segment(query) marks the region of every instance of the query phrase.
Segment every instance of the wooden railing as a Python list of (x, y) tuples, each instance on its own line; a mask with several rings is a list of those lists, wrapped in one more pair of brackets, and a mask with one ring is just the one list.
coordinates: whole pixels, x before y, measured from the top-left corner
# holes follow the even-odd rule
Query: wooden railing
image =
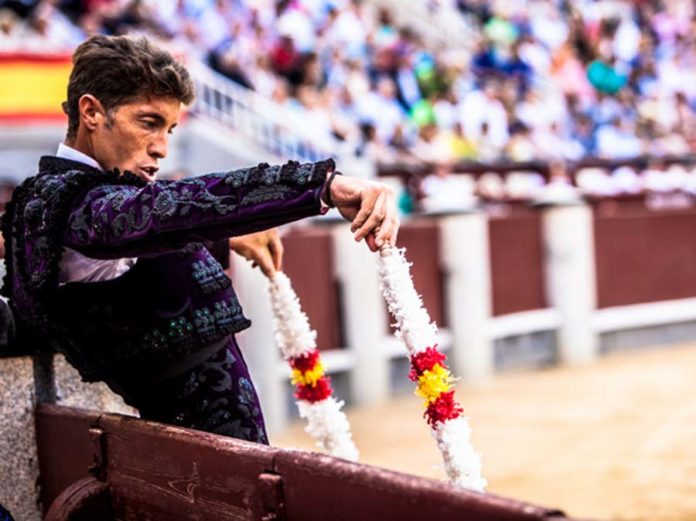
[(602, 308), (696, 297), (696, 208), (652, 210), (634, 201), (598, 202), (593, 203), (597, 279), (598, 307)]
[(255, 520), (262, 521), (378, 521), (392, 519), (421, 521), (425, 519), (483, 521), (558, 521), (570, 519), (558, 510), (536, 506), (492, 495), (465, 491), (431, 479), (420, 478), (305, 451), (285, 450), (121, 416), (101, 414), (56, 406), (40, 406), (36, 418), (42, 497), (47, 514), (46, 521), (73, 521), (86, 519), (172, 521), (196, 519), (223, 521)]
[(320, 350), (333, 349), (345, 347), (341, 309), (340, 288), (335, 275), (335, 267), (334, 254), (330, 229), (326, 227), (297, 228), (284, 236), (283, 240), (285, 251), (283, 269), (291, 279), (304, 309), (308, 316), (313, 327), (317, 332), (317, 346)]

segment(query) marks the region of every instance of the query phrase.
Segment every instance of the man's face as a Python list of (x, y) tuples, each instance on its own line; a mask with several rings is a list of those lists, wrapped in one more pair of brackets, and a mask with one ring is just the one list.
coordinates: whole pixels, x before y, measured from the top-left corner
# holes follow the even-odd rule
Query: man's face
[(122, 172), (127, 170), (147, 181), (154, 181), (159, 168), (158, 161), (167, 155), (168, 137), (179, 120), (181, 109), (180, 100), (168, 97), (151, 97), (118, 106), (97, 124), (90, 134), (91, 154), (106, 171), (118, 167)]

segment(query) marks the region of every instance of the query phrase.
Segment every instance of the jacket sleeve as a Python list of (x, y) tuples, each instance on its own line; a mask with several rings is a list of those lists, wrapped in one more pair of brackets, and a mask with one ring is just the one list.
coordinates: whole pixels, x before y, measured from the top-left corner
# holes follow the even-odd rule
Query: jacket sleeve
[(265, 165), (222, 173), (215, 173), (177, 181), (156, 181), (142, 188), (126, 185), (105, 185), (90, 190), (76, 205), (69, 216), (64, 245), (90, 257), (102, 259), (155, 255), (180, 249), (192, 242), (214, 241), (270, 228), (303, 218), (321, 213), (320, 195), (328, 173), (334, 169), (334, 161), (327, 160), (315, 163), (299, 164), (293, 161), (281, 166)]

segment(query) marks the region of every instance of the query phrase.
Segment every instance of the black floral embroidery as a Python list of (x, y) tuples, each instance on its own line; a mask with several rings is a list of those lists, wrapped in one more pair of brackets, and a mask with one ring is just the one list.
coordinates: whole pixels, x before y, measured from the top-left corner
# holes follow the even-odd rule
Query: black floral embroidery
[(249, 376), (245, 363), (241, 363), (241, 355), (235, 342), (231, 340), (229, 345), (225, 347), (205, 361), (187, 372), (164, 382), (157, 392), (135, 398), (141, 417), (167, 423), (261, 443), (268, 444), (264, 422), (257, 395)]
[(231, 286), (231, 281), (225, 273), (218, 261), (209, 254), (206, 249), (207, 256), (204, 259), (194, 262), (192, 266), (193, 277), (199, 285), (204, 294), (211, 294), (225, 289)]
[[(187, 350), (194, 346), (203, 346), (211, 344), (228, 334), (239, 330), (248, 325), (248, 320), (243, 317), (240, 305), (234, 299), (215, 302), (212, 309), (205, 307), (193, 310), (193, 317), (192, 321), (184, 316), (170, 319), (165, 325), (154, 328), (144, 334), (143, 341), (152, 353), (170, 351), (172, 347), (178, 350)], [(128, 354), (127, 346), (123, 346), (122, 353)]]
[[(121, 237), (146, 230), (150, 225), (150, 220), (151, 210), (145, 205), (139, 213), (135, 207), (131, 207), (127, 212), (122, 212), (112, 217), (110, 223), (115, 236)], [(105, 215), (106, 222), (108, 223), (108, 216)]]
[(164, 217), (171, 217), (176, 213), (177, 205), (174, 195), (170, 190), (162, 190), (155, 198), (153, 212), (157, 215)]
[(302, 184), (314, 181), (323, 182), (328, 172), (335, 170), (335, 163), (331, 158), (320, 162), (301, 164), (295, 161), (290, 161), (284, 165), (269, 166), (266, 162), (253, 167), (213, 175), (223, 179), (226, 184), (238, 187), (249, 185), (255, 186), (264, 184), (269, 185), (279, 183)]
[(169, 183), (163, 183), (164, 188), (157, 194), (153, 214), (161, 218), (171, 217), (177, 213), (183, 216), (187, 215), (193, 207), (202, 210), (213, 209), (217, 214), (224, 215), (234, 211), (237, 207), (237, 196), (232, 194), (222, 195), (216, 195), (210, 192), (205, 181), (199, 178), (192, 178), (180, 181), (175, 184)]
[[(208, 180), (217, 178), (234, 187), (251, 186), (251, 191), (245, 195), (239, 204), (237, 194), (218, 195), (211, 192), (204, 179), (191, 178), (175, 182), (159, 182), (152, 197), (147, 193), (141, 193), (137, 207), (125, 208), (124, 204), (137, 193), (138, 188), (130, 186), (99, 186), (96, 197), (87, 197), (88, 201), (100, 198), (99, 213), (87, 203), (71, 217), (71, 229), (81, 238), (86, 237), (92, 224), (100, 231), (107, 227), (118, 238), (143, 231), (155, 221), (165, 221), (177, 215), (186, 217), (194, 208), (205, 212), (211, 210), (222, 216), (235, 211), (240, 206), (247, 206), (264, 202), (283, 199), (294, 185), (302, 185), (314, 180), (322, 182), (327, 172), (335, 168), (332, 159), (315, 163), (301, 164), (292, 161), (282, 166), (273, 166), (263, 163), (255, 167), (225, 173), (207, 174)], [(91, 217), (95, 212), (97, 217)]]
[(17, 315), (24, 321), (31, 324), (32, 329), (43, 332), (52, 331), (56, 333), (54, 337), (59, 338), (62, 334), (51, 319), (46, 305), (49, 295), (58, 285), (59, 262), (62, 254), (62, 243), (70, 212), (76, 199), (94, 187), (106, 184), (144, 186), (145, 182), (129, 173), (122, 174), (118, 171), (106, 172), (69, 160), (46, 156), (41, 158), (39, 175), (27, 179), (14, 191), (12, 199), (7, 205), (2, 220), (2, 232), (5, 240), (6, 256), (6, 271), (2, 293), (11, 300)]
[(241, 201), (241, 206), (246, 206), (274, 200), (280, 200), (285, 198), (287, 193), (292, 189), (288, 186), (282, 185), (271, 185), (269, 186), (261, 186), (248, 193)]

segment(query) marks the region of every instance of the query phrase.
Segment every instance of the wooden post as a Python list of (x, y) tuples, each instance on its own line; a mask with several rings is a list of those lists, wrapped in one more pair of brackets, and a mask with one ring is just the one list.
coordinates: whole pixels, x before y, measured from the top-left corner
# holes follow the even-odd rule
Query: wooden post
[(546, 255), (546, 278), (549, 303), (558, 310), (561, 316), (561, 325), (558, 332), (558, 356), (561, 363), (572, 365), (585, 363), (595, 360), (598, 354), (598, 337), (592, 326), (592, 319), (596, 306), (596, 283), (592, 211), (590, 207), (582, 203), (574, 204), (549, 206), (543, 210), (543, 232)]
[(379, 291), (379, 279), (377, 269), (377, 258), (364, 243), (355, 243), (349, 224), (342, 224), (335, 227), (334, 238), (336, 269), (342, 287), (345, 333), (350, 353), (354, 355), (355, 363), (353, 367), (351, 382), (352, 401), (356, 405), (365, 405), (375, 403), (386, 399), (389, 393), (389, 361), (383, 346), (387, 329), (387, 314), (384, 302)]
[(471, 382), (479, 382), (487, 379), (494, 371), (494, 351), (488, 328), (492, 312), (488, 223), (486, 215), (480, 211), (447, 216), (441, 220), (442, 248), (441, 258), (446, 275), (446, 294), (449, 323), (453, 336), (452, 360), (455, 374)]

